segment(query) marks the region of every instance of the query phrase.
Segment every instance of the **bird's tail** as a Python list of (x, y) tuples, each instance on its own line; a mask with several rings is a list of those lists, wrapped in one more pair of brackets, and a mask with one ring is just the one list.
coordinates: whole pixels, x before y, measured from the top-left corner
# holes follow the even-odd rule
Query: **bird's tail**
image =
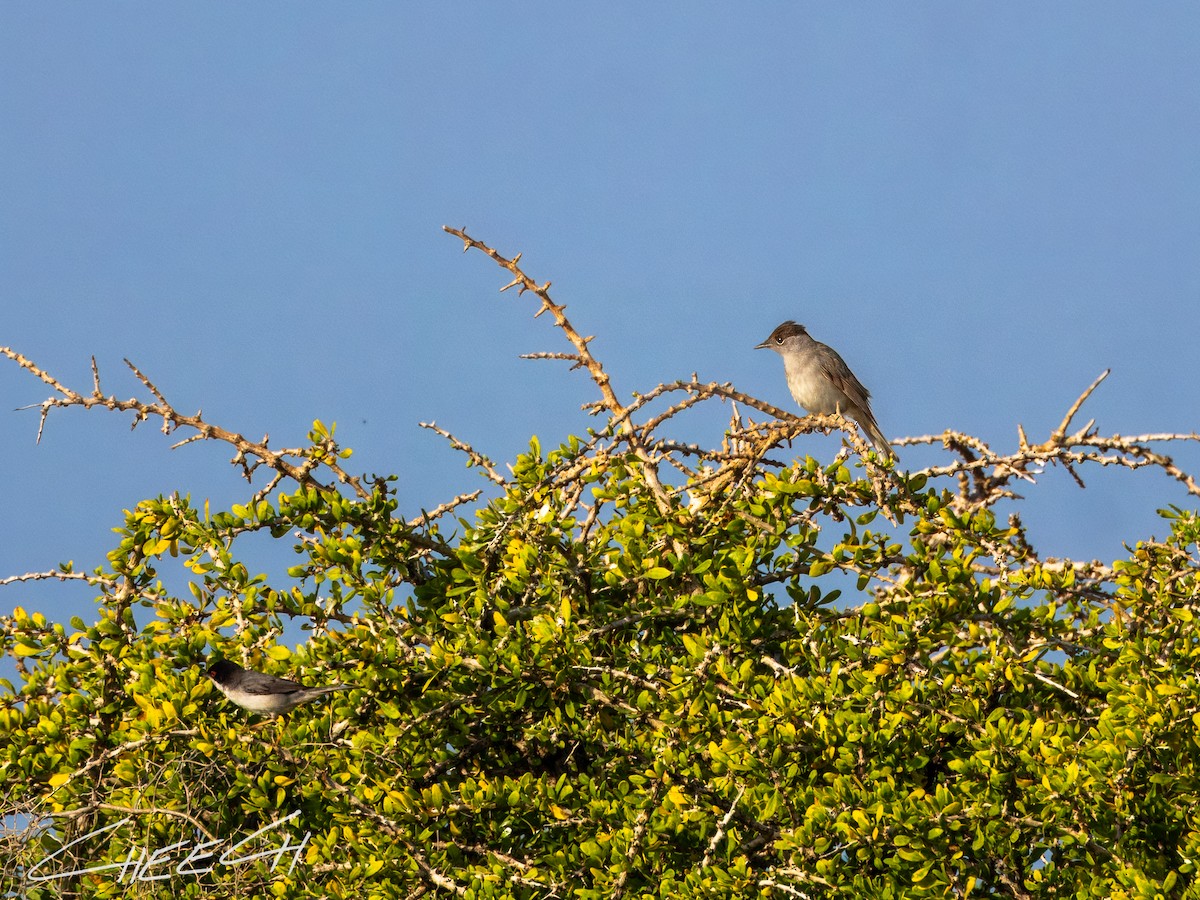
[(898, 455), (882, 433), (877, 424), (872, 418), (864, 417), (865, 421), (860, 423), (876, 450), (886, 454), (894, 459), (898, 459)]

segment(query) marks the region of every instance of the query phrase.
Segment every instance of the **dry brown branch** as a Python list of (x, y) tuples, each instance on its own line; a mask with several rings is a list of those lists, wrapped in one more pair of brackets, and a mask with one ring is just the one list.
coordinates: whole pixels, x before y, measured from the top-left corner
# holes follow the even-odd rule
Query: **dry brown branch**
[(432, 510), (423, 513), (419, 516), (407, 523), (407, 528), (414, 529), (422, 528), (459, 506), (476, 500), (482, 495), (482, 490), (475, 491), (462, 494), (445, 503), (441, 504)]
[(571, 361), (575, 364), (569, 368), (572, 370), (583, 367), (585, 364), (579, 355), (556, 352), (536, 352), (534, 353), (521, 354), (518, 358), (530, 360), (558, 360)]
[(1200, 496), (1200, 487), (1193, 476), (1180, 469), (1169, 456), (1156, 451), (1147, 445), (1165, 442), (1200, 441), (1200, 433), (1164, 433), (1103, 437), (1094, 431), (1094, 419), (1073, 434), (1067, 433), (1076, 413), (1110, 372), (1106, 369), (1072, 404), (1058, 426), (1043, 443), (1031, 444), (1023, 427), (1018, 424), (1018, 451), (1008, 454), (998, 454), (978, 438), (950, 430), (938, 435), (925, 435), (899, 439), (897, 445), (940, 444), (960, 455), (961, 461), (920, 470), (929, 477), (956, 476), (960, 479), (959, 504), (968, 507), (986, 507), (1002, 497), (1015, 496), (1007, 485), (1015, 479), (1032, 482), (1045, 465), (1056, 463), (1063, 466), (1080, 486), (1085, 486), (1074, 467), (1083, 463), (1139, 469), (1149, 466), (1157, 467), (1182, 484), (1191, 495)]
[(737, 805), (745, 794), (745, 787), (741, 786), (733, 800), (732, 800), (726, 813), (719, 823), (717, 828), (709, 842), (707, 849), (700, 865), (704, 868), (711, 865), (716, 848), (724, 838), (730, 823), (736, 811)]
[[(485, 253), (514, 275), (513, 280), (502, 288), (502, 292), (516, 286), (521, 294), (529, 290), (539, 298), (541, 305), (534, 318), (546, 312), (551, 312), (557, 325), (575, 348), (578, 361), (587, 371), (600, 392), (603, 404), (613, 418), (620, 419), (626, 408), (618, 399), (612, 387), (610, 378), (600, 362), (591, 353), (588, 344), (593, 338), (579, 334), (565, 315), (565, 305), (554, 303), (549, 294), (550, 281), (539, 285), (519, 268), (520, 253), (508, 260), (492, 248), (466, 234), (465, 230), (444, 226), (444, 230), (462, 240), (464, 244), (464, 252), (473, 248)], [(646, 450), (639, 436), (629, 422), (622, 419), (621, 424), (631, 449), (643, 464), (645, 477), (661, 513), (668, 514), (671, 508), (670, 499), (658, 476), (657, 463)]]
[(488, 478), (496, 484), (502, 487), (507, 486), (507, 480), (497, 472), (493, 462), (487, 457), (433, 422), (420, 422), (419, 426), (433, 431), (447, 440), (453, 448), (464, 453), (469, 457), (473, 464), (484, 470)]
[(519, 268), (518, 264), (521, 257), (519, 253), (511, 259), (507, 259), (492, 248), (466, 234), (465, 230), (444, 226), (444, 230), (464, 241), (464, 252), (473, 248), (485, 253), (501, 266), (513, 274), (513, 280), (501, 288), (501, 293), (516, 286), (520, 295), (530, 290), (542, 301), (537, 316), (549, 311), (561, 329), (575, 348), (578, 359), (588, 371), (593, 381), (600, 390), (606, 407), (616, 416), (623, 408), (611, 386), (609, 377), (601, 364), (589, 351), (588, 342), (593, 338), (581, 336), (574, 328), (564, 314), (565, 305), (554, 303), (548, 293), (550, 282), (539, 285)]
[[(1139, 436), (1128, 438), (1117, 435), (1106, 438), (1098, 436), (1065, 438), (1059, 443), (1046, 442), (1012, 454), (998, 455), (989, 449), (979, 458), (964, 455), (963, 460), (942, 466), (929, 467), (920, 471), (931, 477), (967, 474), (973, 475), (975, 488), (963, 491), (963, 498), (975, 505), (987, 506), (1015, 478), (1033, 482), (1045, 464), (1056, 463), (1067, 465), (1087, 463), (1136, 469), (1152, 466), (1160, 468), (1184, 486), (1190, 494), (1200, 496), (1200, 489), (1194, 477), (1180, 469), (1170, 457), (1156, 452), (1144, 445), (1151, 441), (1200, 441), (1200, 434), (1164, 434)], [(897, 442), (910, 445), (941, 442), (953, 450), (962, 447), (967, 436), (947, 430), (943, 435), (910, 437)], [(1104, 455), (1111, 451), (1120, 455)]]
[[(0, 587), (16, 583), (59, 580), (63, 582), (72, 581), (79, 581), (115, 592), (120, 590), (124, 581), (123, 577), (99, 575), (92, 573), (56, 570), (42, 572), (29, 572), (0, 579)], [(160, 595), (152, 591), (142, 589), (137, 592), (140, 598), (154, 602), (160, 599)]]
[[(781, 419), (795, 417), (790, 413), (770, 404), (736, 390), (729, 383), (700, 383), (694, 374), (691, 380), (680, 380), (659, 385), (649, 392), (636, 394), (633, 402), (626, 406), (623, 412), (614, 418), (614, 422), (620, 424), (629, 419), (632, 414), (654, 400), (668, 393), (677, 392), (686, 392), (702, 399), (717, 398), (741, 403), (773, 417)], [(652, 427), (648, 423), (639, 429), (645, 434), (652, 432), (662, 422), (655, 422)], [(584, 409), (598, 410), (602, 408), (602, 403), (584, 404)], [(664, 420), (671, 417), (665, 414), (660, 419)]]
[(124, 360), (138, 379), (155, 398), (156, 402), (150, 403), (134, 398), (123, 400), (101, 393), (97, 363), (92, 358), (93, 392), (86, 396), (67, 387), (21, 354), (7, 347), (0, 347), (0, 353), (32, 373), (59, 394), (27, 408), (40, 407), (41, 411), (36, 441), (41, 440), (48, 415), (52, 409), (75, 407), (86, 409), (101, 407), (114, 411), (129, 412), (134, 415), (133, 428), (150, 417), (162, 418), (161, 432), (168, 435), (181, 428), (188, 428), (196, 433), (175, 444), (175, 448), (195, 440), (217, 440), (231, 445), (236, 451), (231, 463), (241, 468), (244, 477), (250, 481), (255, 470), (262, 466), (301, 485), (323, 490), (331, 488), (313, 477), (313, 472), (322, 465), (331, 471), (338, 482), (349, 485), (362, 500), (369, 496), (360, 479), (345, 472), (336, 461), (335, 446), (330, 442), (319, 455), (303, 449), (272, 450), (265, 436), (261, 442), (251, 441), (242, 435), (204, 421), (202, 414), (188, 415), (177, 412), (157, 387), (129, 360)]
[[(1048, 443), (1059, 444), (1065, 436), (1072, 420), (1078, 411), (1102, 381), (1106, 379), (1112, 370), (1106, 368), (1076, 400), (1069, 409), (1058, 427), (1051, 434)], [(1091, 428), (1091, 422), (1081, 431), (1085, 432)]]

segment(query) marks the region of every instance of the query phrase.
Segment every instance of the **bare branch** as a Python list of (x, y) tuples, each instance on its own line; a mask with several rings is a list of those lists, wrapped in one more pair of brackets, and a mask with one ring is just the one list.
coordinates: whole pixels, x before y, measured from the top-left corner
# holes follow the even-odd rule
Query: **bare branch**
[[(575, 348), (578, 359), (600, 391), (603, 405), (613, 417), (619, 418), (625, 409), (611, 386), (610, 379), (599, 360), (592, 355), (588, 345), (592, 338), (581, 335), (565, 316), (565, 305), (554, 303), (548, 293), (550, 282), (539, 285), (526, 275), (517, 265), (520, 254), (508, 260), (492, 248), (466, 234), (464, 230), (444, 226), (445, 231), (463, 240), (465, 249), (475, 248), (485, 253), (514, 276), (512, 281), (501, 290), (514, 286), (519, 286), (519, 293), (530, 291), (537, 295), (542, 304), (534, 318), (545, 312), (552, 313), (557, 325)], [(659, 479), (656, 462), (644, 448), (640, 439), (628, 422), (621, 422), (631, 449), (643, 463), (645, 476), (649, 487), (661, 512), (667, 513), (671, 507), (669, 496)]]
[[(1058, 427), (1050, 434), (1050, 441), (1054, 443), (1060, 443), (1065, 436), (1072, 420), (1083, 404), (1100, 384), (1110, 373), (1112, 369), (1105, 369), (1077, 399), (1069, 409)], [(1090, 427), (1090, 423), (1084, 429), (1084, 433)]]
[(474, 464), (484, 470), (488, 478), (496, 484), (503, 487), (507, 484), (507, 480), (496, 471), (494, 464), (490, 459), (433, 422), (420, 422), (419, 426), (435, 432), (447, 440), (453, 448), (466, 453)]
[(719, 823), (717, 828), (709, 842), (707, 849), (701, 863), (701, 868), (705, 868), (711, 865), (716, 848), (725, 835), (729, 825), (736, 811), (737, 805), (745, 794), (745, 787), (741, 786), (732, 801), (725, 815)]
[(531, 360), (558, 360), (571, 361), (575, 364), (570, 367), (571, 372), (575, 369), (583, 367), (585, 364), (583, 360), (579, 355), (555, 352), (536, 352), (534, 353), (521, 354), (519, 358)]
[(411, 529), (423, 528), (433, 521), (463, 504), (473, 502), (481, 496), (483, 490), (476, 490), (472, 492), (462, 494), (428, 512), (424, 512), (419, 516), (407, 523), (407, 527)]
[(1086, 487), (1074, 466), (1086, 463), (1137, 469), (1149, 466), (1157, 467), (1182, 484), (1191, 495), (1200, 496), (1200, 487), (1193, 476), (1180, 469), (1169, 456), (1156, 451), (1147, 445), (1161, 442), (1200, 441), (1200, 433), (1165, 433), (1103, 437), (1093, 431), (1094, 419), (1073, 434), (1067, 435), (1070, 424), (1082, 406), (1111, 370), (1105, 370), (1073, 403), (1056, 429), (1041, 444), (1031, 444), (1022, 425), (1017, 425), (1018, 449), (1014, 454), (998, 454), (978, 438), (950, 430), (938, 435), (925, 435), (899, 439), (897, 445), (940, 444), (960, 454), (962, 461), (921, 470), (928, 477), (959, 476), (962, 480), (958, 503), (974, 507), (988, 506), (1002, 497), (1013, 496), (1007, 485), (1014, 479), (1030, 481), (1048, 464), (1056, 463), (1064, 467), (1081, 488)]
[[(115, 592), (121, 591), (124, 581), (123, 576), (110, 576), (81, 572), (52, 570), (43, 572), (29, 572), (0, 578), (0, 587), (17, 583), (47, 581), (78, 581)], [(162, 595), (146, 589), (139, 589), (138, 596), (152, 602), (160, 600)]]
[(37, 440), (41, 440), (46, 419), (51, 409), (75, 407), (90, 409), (98, 406), (114, 411), (131, 412), (134, 417), (133, 428), (151, 416), (163, 418), (163, 434), (169, 434), (180, 428), (192, 429), (197, 433), (175, 445), (180, 446), (193, 440), (215, 440), (230, 444), (237, 451), (231, 462), (241, 467), (243, 476), (249, 481), (255, 468), (262, 465), (302, 485), (322, 489), (332, 487), (315, 479), (312, 474), (321, 464), (334, 473), (338, 482), (350, 485), (358, 497), (365, 499), (370, 494), (362, 485), (360, 479), (345, 472), (338, 463), (332, 445), (328, 452), (318, 458), (309, 457), (304, 450), (273, 450), (268, 447), (266, 438), (261, 442), (250, 441), (242, 435), (204, 421), (200, 413), (190, 416), (177, 412), (154, 383), (129, 361), (125, 360), (138, 379), (157, 400), (153, 404), (136, 399), (120, 400), (113, 395), (104, 395), (99, 392), (99, 372), (93, 359), (93, 382), (96, 388), (92, 395), (86, 397), (60, 383), (21, 354), (7, 347), (0, 347), (0, 354), (8, 357), (37, 376), (62, 396), (42, 400)]

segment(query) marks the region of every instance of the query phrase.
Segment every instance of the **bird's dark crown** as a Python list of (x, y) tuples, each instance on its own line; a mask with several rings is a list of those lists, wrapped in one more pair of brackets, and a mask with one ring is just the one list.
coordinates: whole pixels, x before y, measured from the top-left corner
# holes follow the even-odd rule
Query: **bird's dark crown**
[(807, 334), (806, 327), (791, 320), (787, 320), (779, 325), (771, 334), (770, 339), (785, 338), (797, 335), (803, 335)]
[(792, 320), (787, 320), (775, 328), (769, 336), (756, 348), (778, 348), (790, 338), (798, 336), (808, 336), (805, 327)]
[(227, 682), (231, 676), (242, 670), (240, 666), (230, 661), (222, 659), (212, 663), (207, 670), (207, 675), (214, 680), (223, 684)]

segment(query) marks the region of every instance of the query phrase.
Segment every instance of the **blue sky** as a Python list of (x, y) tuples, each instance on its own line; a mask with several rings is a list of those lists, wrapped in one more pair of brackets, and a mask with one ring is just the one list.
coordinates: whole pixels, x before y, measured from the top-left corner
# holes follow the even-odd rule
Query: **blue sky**
[[(564, 364), (518, 360), (519, 353), (566, 348), (529, 299), (499, 293), (503, 272), (440, 231), (462, 225), (547, 280), (624, 395), (694, 372), (791, 409), (778, 357), (751, 349), (787, 317), (839, 350), (874, 394), (876, 415), (889, 437), (963, 430), (1010, 450), (1019, 422), (1041, 439), (1103, 368), (1114, 372), (1085, 409), (1104, 433), (1198, 430), (1200, 379), (1196, 348), (1200, 281), (1200, 7), (1193, 3), (819, 4), (211, 4), (7, 4), (0, 11), (0, 338), (79, 390), (90, 389), (89, 357), (96, 356), (107, 391), (139, 393), (120, 360), (129, 357), (182, 409), (280, 445), (299, 445), (313, 418), (336, 422), (357, 471), (398, 473), (402, 512), (409, 516), (484, 483), (421, 420), (435, 420), (502, 463), (539, 435), (544, 447), (586, 427), (592, 384)], [(0, 368), (0, 437), (5, 455), (0, 575), (101, 562), (125, 507), (175, 489), (223, 506), (247, 495), (221, 448), (193, 444), (175, 452), (156, 428), (100, 412), (55, 414), (36, 446), (37, 411), (13, 412), (48, 395), (42, 385), (7, 361)], [(1128, 542), (1166, 531), (1154, 508), (1197, 503), (1159, 474), (1084, 470), (1087, 492), (1052, 470), (1019, 508), (1044, 554), (1114, 559)], [(0, 601), (62, 616), (91, 608), (90, 588), (7, 586)], [(902, 463), (914, 468), (947, 460), (941, 449), (907, 449)], [(838, 441), (814, 436), (796, 447), (829, 458)], [(1175, 448), (1185, 469), (1200, 471), (1200, 446)], [(714, 409), (705, 435), (715, 442), (728, 409)]]

